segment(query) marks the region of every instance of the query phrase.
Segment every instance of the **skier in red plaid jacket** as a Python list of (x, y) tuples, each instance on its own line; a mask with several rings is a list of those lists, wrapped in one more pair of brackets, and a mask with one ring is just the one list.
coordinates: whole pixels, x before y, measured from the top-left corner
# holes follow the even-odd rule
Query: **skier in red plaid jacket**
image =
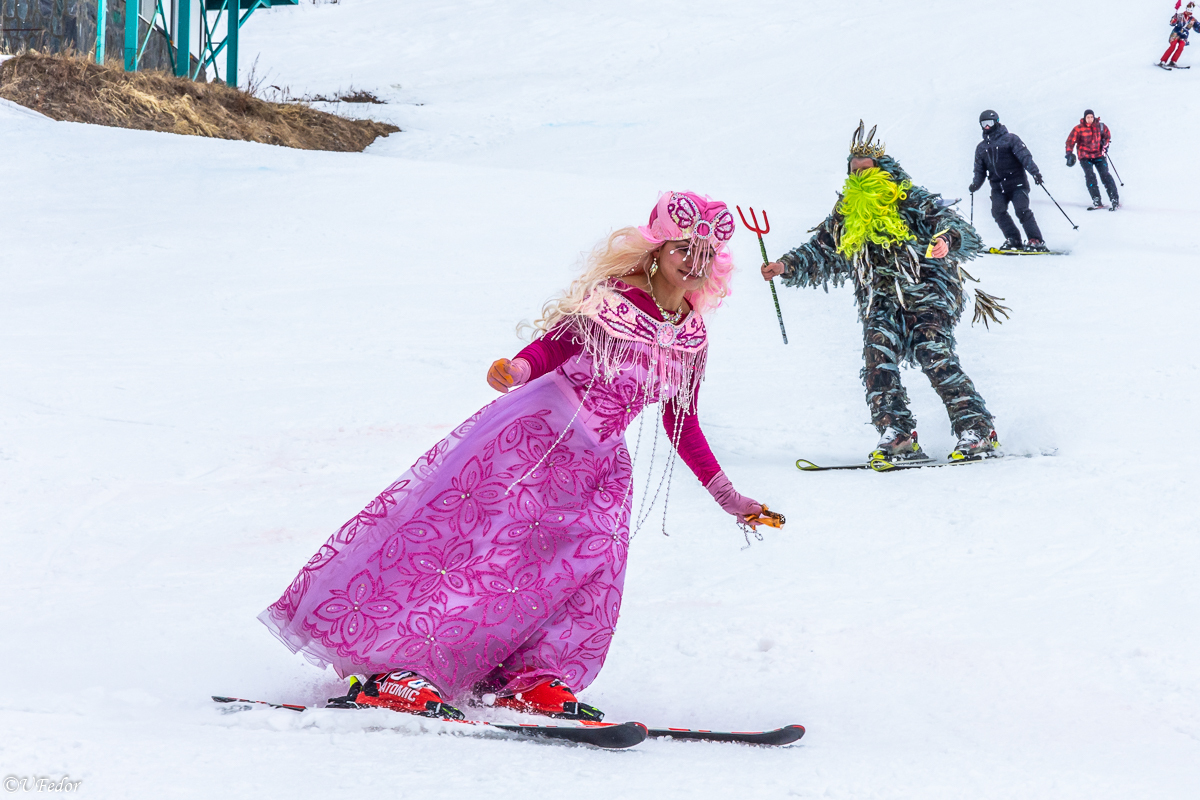
[(1094, 207), (1103, 207), (1095, 172), (1098, 171), (1114, 210), (1119, 207), (1119, 198), (1116, 184), (1109, 171), (1107, 159), (1107, 152), (1111, 139), (1111, 130), (1099, 120), (1091, 109), (1086, 109), (1079, 125), (1073, 128), (1066, 140), (1066, 162), (1068, 167), (1073, 166), (1076, 160), (1075, 149), (1078, 153), (1078, 159), (1084, 169), (1086, 184)]

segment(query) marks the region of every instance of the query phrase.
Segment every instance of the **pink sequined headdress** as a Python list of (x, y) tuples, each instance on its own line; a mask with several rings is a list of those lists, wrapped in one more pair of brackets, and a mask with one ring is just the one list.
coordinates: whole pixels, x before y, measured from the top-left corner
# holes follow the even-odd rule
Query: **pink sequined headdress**
[(652, 245), (675, 240), (688, 240), (694, 246), (701, 246), (694, 263), (701, 265), (699, 271), (704, 272), (714, 256), (722, 252), (736, 229), (733, 216), (724, 203), (690, 192), (670, 192), (662, 194), (651, 213), (648, 224), (637, 229)]

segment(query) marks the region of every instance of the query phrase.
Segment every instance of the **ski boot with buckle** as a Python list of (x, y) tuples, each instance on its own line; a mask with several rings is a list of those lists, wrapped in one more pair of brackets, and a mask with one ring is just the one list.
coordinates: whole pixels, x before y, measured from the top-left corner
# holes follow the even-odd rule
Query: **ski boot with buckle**
[(905, 433), (888, 425), (883, 431), (875, 449), (869, 455), (868, 461), (886, 461), (890, 463), (898, 463), (929, 460), (929, 456), (922, 450), (918, 442), (917, 432)]
[(505, 708), (562, 719), (579, 720), (598, 722), (605, 716), (598, 708), (579, 702), (569, 687), (559, 679), (548, 679), (527, 690), (510, 695), (498, 697), (493, 706), (500, 708)]
[(395, 711), (429, 717), (460, 720), (466, 717), (460, 710), (444, 702), (438, 690), (429, 682), (416, 673), (406, 670), (397, 670), (392, 672), (375, 674), (369, 677), (366, 683), (362, 684), (355, 678), (351, 678), (350, 690), (346, 696), (328, 700), (327, 707), (380, 707)]
[(1037, 239), (1030, 239), (1023, 248), (1028, 252), (1046, 252), (1048, 249), (1043, 240)]
[(949, 455), (950, 460), (974, 460), (1000, 456), (999, 450), (1001, 446), (997, 439), (996, 431), (991, 430), (986, 433), (974, 430), (967, 430), (962, 433), (954, 449)]

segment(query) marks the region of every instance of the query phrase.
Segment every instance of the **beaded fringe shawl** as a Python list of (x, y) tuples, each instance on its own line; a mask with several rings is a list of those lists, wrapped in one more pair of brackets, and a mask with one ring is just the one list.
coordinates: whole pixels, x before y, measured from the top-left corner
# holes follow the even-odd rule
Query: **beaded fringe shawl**
[(641, 386), (641, 396), (645, 405), (659, 401), (671, 402), (680, 415), (691, 412), (705, 370), (707, 354), (707, 337), (703, 319), (693, 311), (678, 325), (655, 319), (622, 296), (610, 286), (600, 286), (586, 298), (579, 311), (569, 316), (560, 330), (552, 334), (557, 337), (569, 333), (593, 359), (596, 378), (605, 383), (612, 383), (618, 373), (633, 366), (645, 368), (646, 377)]

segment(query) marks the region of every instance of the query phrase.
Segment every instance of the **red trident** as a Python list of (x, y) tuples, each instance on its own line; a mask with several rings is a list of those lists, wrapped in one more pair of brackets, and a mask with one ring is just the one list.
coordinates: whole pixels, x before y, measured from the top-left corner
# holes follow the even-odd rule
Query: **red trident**
[[(738, 205), (737, 210), (745, 227), (757, 234), (764, 265), (769, 262), (762, 236), (770, 231), (769, 220), (765, 209), (763, 213), (764, 218), (762, 227), (759, 227), (754, 209), (750, 206), (750, 214), (754, 224), (747, 222), (746, 217)], [(788, 343), (785, 327), (773, 279), (770, 279), (770, 286), (784, 344)]]

